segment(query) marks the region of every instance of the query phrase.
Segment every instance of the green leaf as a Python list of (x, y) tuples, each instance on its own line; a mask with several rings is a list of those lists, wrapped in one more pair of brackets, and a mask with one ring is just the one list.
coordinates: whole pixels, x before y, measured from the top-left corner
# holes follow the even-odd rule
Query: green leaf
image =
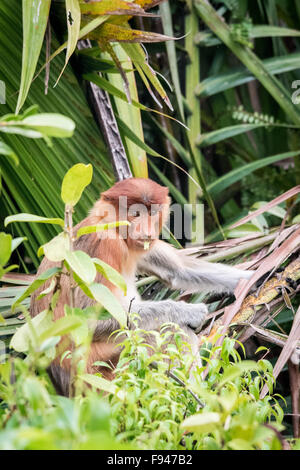
[(202, 433), (207, 433), (212, 431), (217, 428), (221, 421), (221, 417), (219, 413), (213, 412), (205, 412), (197, 414), (191, 416), (186, 419), (181, 423), (180, 427), (187, 430)]
[(87, 185), (89, 185), (92, 179), (93, 172), (93, 168), (91, 164), (84, 165), (83, 163), (78, 163), (71, 168), (66, 174), (62, 182), (61, 195), (63, 202), (68, 205), (75, 206), (80, 199), (83, 191)]
[(126, 136), (127, 137), (139, 147), (150, 155), (158, 157), (165, 158), (165, 157), (154, 150), (138, 137), (123, 120), (116, 116), (116, 118), (118, 125), (119, 129), (123, 131)]
[(56, 266), (45, 271), (38, 276), (30, 285), (21, 296), (16, 299), (12, 306), (13, 309), (36, 290), (41, 286), (49, 279), (62, 270)]
[[(286, 210), (279, 206), (275, 206), (266, 211), (267, 212), (278, 217), (282, 219), (285, 217), (286, 211)], [(267, 204), (267, 201), (258, 201), (251, 206), (251, 210), (252, 209), (256, 210), (261, 208), (262, 207)]]
[(52, 323), (50, 327), (44, 331), (42, 333), (39, 337), (39, 340), (42, 344), (47, 338), (58, 336), (62, 336), (82, 326), (83, 320), (79, 317), (75, 315), (65, 316), (59, 319)]
[(13, 222), (28, 222), (43, 223), (56, 224), (61, 226), (64, 227), (64, 220), (59, 218), (48, 218), (39, 216), (32, 214), (22, 213), (20, 213), (15, 215), (9, 216), (5, 218), (4, 223), (5, 227), (9, 224)]
[(165, 91), (157, 77), (155, 71), (149, 66), (146, 54), (144, 50), (140, 44), (130, 44), (122, 43), (122, 47), (128, 55), (137, 69), (148, 90), (152, 96), (154, 96), (150, 88), (149, 81), (161, 97), (169, 108), (173, 111), (173, 108), (167, 95)]
[(220, 381), (217, 386), (218, 389), (221, 389), (225, 383), (230, 382), (234, 380), (246, 372), (253, 371), (258, 371), (260, 368), (255, 361), (245, 360), (244, 361), (228, 366), (225, 370), (222, 375), (222, 379)]
[(92, 258), (92, 262), (93, 261), (98, 272), (100, 272), (103, 277), (104, 277), (112, 283), (123, 291), (126, 296), (127, 287), (126, 283), (122, 275), (116, 270), (108, 264), (98, 258)]
[[(120, 72), (119, 74), (107, 74), (109, 84), (119, 90), (125, 90), (126, 100), (115, 95), (113, 99), (117, 114), (125, 121), (130, 128), (134, 129), (135, 134), (143, 141), (144, 136), (141, 113), (135, 103), (139, 103), (139, 99), (134, 69), (131, 59), (124, 49), (121, 44), (115, 44), (113, 48), (109, 52), (114, 56), (113, 58)], [(135, 177), (148, 177), (147, 159), (145, 151), (140, 148), (133, 142), (121, 133), (132, 172)], [(130, 71), (125, 73), (123, 63)], [(137, 69), (138, 73), (141, 70)]]
[[(19, 352), (25, 352), (29, 350), (30, 346), (34, 339), (30, 328), (28, 323), (26, 323), (19, 328), (18, 328), (16, 332), (12, 338), (9, 346)], [(53, 322), (52, 316), (49, 312), (45, 310), (37, 315), (30, 320), (35, 331), (38, 336), (48, 329)]]
[(225, 230), (224, 231), (227, 237), (230, 238), (238, 238), (246, 236), (255, 233), (260, 233), (258, 232), (264, 233), (259, 230), (257, 226), (252, 223), (245, 223), (236, 228)]
[(77, 232), (77, 238), (81, 237), (80, 236), (92, 233), (96, 233), (102, 231), (121, 226), (125, 226), (125, 225), (129, 226), (131, 224), (127, 221), (116, 221), (118, 222), (113, 222), (105, 224), (101, 224), (93, 226), (84, 226), (80, 228)]
[[(253, 25), (249, 32), (249, 38), (255, 39), (255, 38), (278, 37), (295, 37), (300, 36), (300, 31), (294, 29), (283, 27), (275, 26), (266, 24), (264, 25)], [(195, 39), (196, 43), (202, 46), (209, 47), (222, 44), (220, 40), (209, 32), (204, 30), (203, 32), (199, 33)]]
[(117, 299), (113, 294), (107, 287), (99, 283), (95, 283), (91, 285), (90, 284), (89, 289), (94, 299), (98, 302), (119, 322), (121, 327), (126, 326), (127, 322), (127, 315), (123, 308)]
[(261, 127), (267, 127), (267, 124), (258, 123), (260, 124), (243, 124), (225, 127), (221, 129), (199, 135), (196, 141), (196, 145), (200, 147), (204, 147), (215, 144), (221, 141), (235, 136), (255, 129)]
[(49, 286), (45, 289), (38, 295), (37, 300), (38, 300), (44, 297), (48, 294), (51, 293), (54, 289), (56, 285), (56, 283), (55, 279), (52, 279)]
[(88, 285), (92, 284), (96, 276), (96, 269), (94, 264), (92, 260), (88, 254), (82, 251), (79, 250), (75, 251), (66, 251), (65, 259), (71, 268), (84, 283)]
[(39, 114), (29, 114), (24, 119), (20, 120), (17, 116), (13, 116), (14, 118), (2, 122), (0, 128), (1, 132), (12, 134), (18, 134), (30, 138), (45, 138), (49, 137), (66, 138), (72, 136), (75, 128), (75, 124), (73, 120), (61, 114), (55, 113), (43, 113)]
[(237, 450), (251, 450), (255, 449), (250, 445), (248, 441), (247, 441), (243, 439), (237, 438), (228, 442), (227, 444), (230, 449)]
[(9, 259), (11, 255), (12, 249), (12, 238), (10, 234), (7, 234), (3, 232), (0, 232), (0, 265), (1, 267), (5, 266)]
[(2, 141), (0, 141), (0, 154), (11, 158), (17, 166), (19, 164), (19, 160), (17, 156), (13, 150), (6, 144)]
[(51, 0), (23, 0), (22, 4), (23, 18), (23, 43), (22, 68), (20, 90), (16, 110), (17, 115), (26, 99), (37, 64), (43, 42), (47, 24)]
[(56, 86), (67, 65), (70, 58), (76, 48), (78, 39), (79, 38), (81, 17), (81, 13), (80, 9), (79, 0), (65, 0), (66, 14), (68, 33), (67, 50), (66, 55), (65, 64), (59, 76), (55, 85)]
[(277, 37), (295, 37), (300, 36), (300, 31), (293, 29), (279, 26), (267, 25), (269, 24), (265, 25), (253, 25), (253, 27), (250, 32), (250, 37), (254, 38)]
[(79, 380), (80, 379), (92, 386), (108, 393), (115, 394), (116, 392), (116, 386), (110, 381), (98, 376), (90, 374), (84, 374), (79, 376)]
[(55, 262), (59, 262), (64, 260), (66, 256), (67, 251), (69, 251), (70, 247), (70, 242), (68, 234), (64, 232), (62, 232), (51, 240), (51, 241), (41, 246), (38, 251), (38, 256), (41, 256), (43, 254), (51, 261)]
[(296, 216), (295, 216), (292, 221), (293, 224), (300, 223), (300, 214)]
[(28, 240), (27, 239), (26, 237), (18, 237), (12, 240), (12, 249), (11, 247), (12, 252), (24, 241)]
[[(180, 118), (183, 122), (184, 118), (184, 113), (182, 95), (180, 85), (179, 72), (179, 68), (177, 62), (176, 50), (175, 45), (175, 41), (166, 41), (166, 47), (172, 80), (173, 81), (176, 97), (180, 113)], [(163, 31), (165, 35), (170, 37), (174, 37), (172, 21), (171, 7), (169, 2), (163, 2), (159, 7), (162, 20)]]
[(259, 169), (269, 165), (278, 161), (293, 157), (298, 156), (300, 152), (299, 151), (293, 152), (288, 152), (260, 159), (235, 169), (227, 173), (215, 181), (207, 187), (208, 190), (213, 196), (218, 194), (223, 191), (231, 185), (237, 181), (239, 181), (246, 176)]
[(64, 138), (72, 136), (75, 128), (75, 124), (73, 120), (66, 116), (56, 113), (42, 113), (38, 114), (29, 116), (22, 121), (18, 123), (18, 126), (22, 125), (42, 134), (42, 136)]
[[(209, 77), (201, 82), (197, 87), (196, 94), (202, 96), (212, 96), (223, 91), (236, 87), (254, 80), (255, 78), (248, 69), (243, 69), (240, 67), (229, 71), (231, 72), (219, 73), (218, 75)], [(272, 76), (290, 71), (297, 70), (300, 57), (300, 53), (293, 53), (283, 56), (273, 57), (269, 59), (262, 60), (261, 63)]]

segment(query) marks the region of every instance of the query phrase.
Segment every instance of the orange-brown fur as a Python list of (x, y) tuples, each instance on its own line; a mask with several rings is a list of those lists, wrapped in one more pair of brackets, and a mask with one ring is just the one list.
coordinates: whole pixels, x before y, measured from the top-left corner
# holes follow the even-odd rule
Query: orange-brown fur
[[(119, 209), (118, 204), (120, 195), (128, 197), (128, 206), (139, 203), (144, 205), (148, 208), (153, 204), (164, 205), (156, 217), (155, 233), (150, 233), (151, 216), (142, 222), (140, 229), (142, 242), (145, 234), (152, 239), (151, 244), (157, 239), (163, 223), (167, 215), (169, 204), (168, 189), (148, 179), (136, 178), (131, 178), (115, 184), (112, 188), (102, 194), (100, 200), (96, 202), (89, 216), (74, 228), (75, 235), (79, 227), (101, 224), (119, 220)], [(110, 231), (104, 231), (82, 236), (74, 242), (74, 249), (84, 251), (92, 257), (96, 257), (104, 261), (129, 279), (134, 275), (138, 261), (145, 253), (142, 243), (138, 243), (130, 237), (130, 228), (116, 229), (116, 239), (110, 239)], [(114, 374), (107, 368), (96, 367), (92, 364), (97, 361), (106, 361), (114, 367), (117, 363), (120, 351), (109, 340), (112, 331), (104, 331), (102, 336), (98, 337), (97, 341), (92, 342), (87, 363), (87, 372), (101, 371), (106, 378), (111, 379)], [(60, 279), (61, 292), (54, 313), (54, 320), (64, 316), (64, 306), (70, 304), (70, 279), (65, 270)], [(49, 281), (33, 294), (31, 304), (31, 315), (34, 316), (50, 306), (51, 293), (37, 301), (37, 296), (49, 283)], [(77, 287), (75, 291), (75, 307), (84, 308), (96, 302), (89, 298)], [(100, 282), (107, 286), (117, 297), (121, 297), (121, 291), (97, 272), (96, 282)], [(60, 358), (58, 356), (54, 363), (58, 375), (66, 372), (70, 365), (70, 360), (64, 359), (61, 369), (59, 363)], [(45, 257), (40, 266), (37, 275), (51, 267), (61, 265), (50, 261)], [(127, 219), (132, 222), (134, 218), (127, 213)], [(128, 238), (124, 239), (124, 233)]]

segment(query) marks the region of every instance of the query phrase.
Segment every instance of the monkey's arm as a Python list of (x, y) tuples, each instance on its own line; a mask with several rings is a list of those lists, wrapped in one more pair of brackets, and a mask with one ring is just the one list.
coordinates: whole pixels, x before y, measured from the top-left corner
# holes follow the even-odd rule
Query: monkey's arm
[(243, 278), (248, 280), (252, 275), (254, 271), (244, 271), (231, 266), (222, 264), (205, 262), (183, 254), (178, 250), (165, 242), (158, 240), (154, 245), (138, 264), (138, 271), (142, 273), (155, 275), (173, 289), (186, 290), (194, 292), (233, 292), (239, 280)]
[[(144, 301), (137, 299), (133, 299), (130, 307), (130, 311), (139, 315), (138, 324), (139, 327), (146, 330), (154, 330), (159, 328), (162, 324), (171, 322), (179, 325), (185, 329), (191, 329), (197, 333), (201, 328), (208, 312), (206, 305), (202, 303), (196, 304), (189, 304), (183, 301), (164, 300), (162, 301)], [(106, 337), (120, 327), (118, 323), (115, 319), (111, 318), (110, 320), (98, 321), (93, 334), (93, 341), (96, 342), (102, 340), (104, 336)], [(133, 323), (130, 327), (134, 327)]]

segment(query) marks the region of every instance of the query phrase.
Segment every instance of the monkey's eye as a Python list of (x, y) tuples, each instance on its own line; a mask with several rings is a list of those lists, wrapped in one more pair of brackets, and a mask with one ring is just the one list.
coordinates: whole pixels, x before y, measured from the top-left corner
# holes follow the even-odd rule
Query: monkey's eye
[(141, 212), (137, 210), (133, 210), (129, 212), (129, 215), (132, 217), (140, 217), (141, 213)]

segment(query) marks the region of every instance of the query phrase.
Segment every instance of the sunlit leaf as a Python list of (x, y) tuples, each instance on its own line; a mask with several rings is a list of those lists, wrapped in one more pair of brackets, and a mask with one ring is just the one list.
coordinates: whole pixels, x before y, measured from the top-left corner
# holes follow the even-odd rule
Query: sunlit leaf
[(83, 235), (109, 230), (109, 229), (121, 226), (128, 226), (131, 224), (127, 221), (116, 221), (118, 222), (113, 222), (105, 224), (101, 224), (93, 226), (84, 226), (77, 230), (77, 238), (81, 237)]
[(16, 222), (26, 222), (43, 223), (56, 224), (61, 226), (64, 227), (64, 220), (59, 218), (51, 218), (41, 217), (33, 214), (21, 213), (19, 214), (18, 214), (6, 217), (4, 221), (4, 225), (6, 226), (11, 223)]
[(22, 0), (23, 22), (23, 44), (22, 67), (20, 90), (16, 110), (17, 115), (24, 103), (28, 93), (35, 70), (42, 46), (48, 19), (51, 0)]
[(65, 259), (71, 268), (79, 277), (82, 281), (89, 285), (93, 282), (96, 276), (96, 269), (94, 264), (89, 255), (82, 251), (79, 250), (75, 251), (66, 251)]
[(41, 256), (43, 253), (50, 261), (57, 262), (62, 261), (65, 259), (67, 251), (70, 249), (70, 242), (68, 234), (64, 232), (53, 238), (51, 241), (41, 246), (38, 251), (38, 256)]
[(0, 265), (1, 267), (5, 266), (9, 259), (11, 254), (12, 248), (12, 238), (10, 234), (7, 234), (3, 232), (0, 232)]
[(56, 275), (57, 273), (61, 271), (61, 269), (57, 267), (55, 267), (46, 270), (37, 277), (24, 292), (23, 294), (16, 299), (12, 306), (12, 308), (14, 308), (41, 286), (49, 279)]
[(120, 324), (120, 326), (125, 326), (127, 323), (127, 317), (126, 313), (121, 305), (117, 299), (109, 289), (105, 286), (101, 284), (95, 283), (91, 285), (90, 284), (89, 289), (95, 300), (101, 304)]
[(215, 412), (205, 412), (193, 415), (185, 419), (181, 424), (181, 428), (196, 432), (207, 433), (214, 430), (220, 424), (221, 418), (220, 414)]
[(98, 258), (92, 258), (92, 262), (93, 261), (98, 272), (113, 284), (115, 285), (123, 291), (126, 296), (127, 287), (126, 283), (122, 275), (116, 270), (102, 260)]
[(61, 336), (65, 335), (70, 332), (82, 326), (82, 321), (79, 317), (74, 315), (70, 316), (65, 316), (59, 319), (52, 323), (50, 327), (44, 330), (39, 337), (41, 343), (50, 337)]
[(29, 116), (22, 121), (23, 125), (41, 133), (43, 135), (50, 137), (57, 137), (64, 138), (72, 136), (75, 128), (75, 124), (73, 120), (65, 116), (55, 113), (43, 113), (45, 114), (40, 114)]
[(6, 144), (2, 141), (0, 141), (0, 154), (3, 155), (4, 155), (12, 159), (17, 166), (19, 164), (19, 160), (17, 156), (13, 150)]
[(78, 377), (80, 378), (80, 379), (92, 386), (109, 393), (114, 394), (116, 393), (116, 386), (110, 381), (98, 376), (90, 374), (84, 374)]
[(68, 32), (67, 50), (66, 55), (65, 64), (57, 80), (56, 85), (64, 71), (67, 64), (71, 56), (76, 48), (80, 30), (81, 13), (80, 9), (79, 0), (65, 0), (66, 12), (66, 16)]
[(85, 165), (81, 163), (78, 163), (71, 168), (66, 174), (64, 178), (62, 183), (61, 194), (62, 199), (64, 203), (73, 206), (75, 206), (79, 200), (86, 186), (89, 185), (92, 179), (93, 172), (93, 168), (91, 164)]
[[(24, 352), (28, 351), (31, 344), (33, 340), (32, 332), (27, 322), (19, 328), (18, 328), (16, 332), (12, 338), (9, 346), (19, 352)], [(33, 318), (31, 320), (32, 325), (37, 335), (41, 334), (48, 329), (53, 322), (52, 315), (45, 310), (37, 315)]]

